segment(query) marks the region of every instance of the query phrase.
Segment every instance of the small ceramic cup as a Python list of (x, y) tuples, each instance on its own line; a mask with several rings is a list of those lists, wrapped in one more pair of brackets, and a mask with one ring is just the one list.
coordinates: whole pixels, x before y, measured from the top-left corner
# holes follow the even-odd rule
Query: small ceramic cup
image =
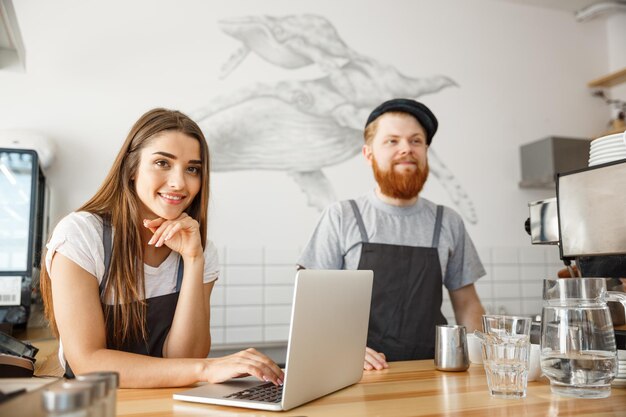
[(471, 333), (466, 335), (467, 341), (467, 345), (469, 357), (470, 362), (474, 364), (483, 364), (482, 347), (482, 342), (475, 334)]
[(540, 358), (541, 354), (540, 345), (536, 344), (531, 344), (530, 359), (529, 364), (528, 377), (528, 381), (534, 381), (540, 378), (542, 374), (540, 363)]

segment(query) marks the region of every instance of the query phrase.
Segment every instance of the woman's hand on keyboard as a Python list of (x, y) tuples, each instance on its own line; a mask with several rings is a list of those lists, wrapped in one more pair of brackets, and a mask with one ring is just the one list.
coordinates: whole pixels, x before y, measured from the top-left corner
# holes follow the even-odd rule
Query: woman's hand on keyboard
[(205, 366), (201, 373), (205, 376), (203, 379), (211, 383), (216, 383), (223, 382), (229, 379), (243, 377), (251, 375), (256, 377), (262, 381), (271, 382), (277, 385), (283, 385), (284, 373), (271, 359), (253, 348), (250, 348), (243, 351), (227, 356), (216, 358), (209, 358), (204, 361)]

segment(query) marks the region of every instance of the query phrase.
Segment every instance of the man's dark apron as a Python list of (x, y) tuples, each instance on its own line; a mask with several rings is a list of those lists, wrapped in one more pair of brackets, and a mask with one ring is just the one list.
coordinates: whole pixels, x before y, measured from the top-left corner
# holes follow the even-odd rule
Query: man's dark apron
[(442, 300), (442, 273), (437, 248), (439, 241), (443, 212), (443, 207), (438, 205), (431, 247), (419, 247), (374, 243), (369, 242), (361, 214), (354, 200), (350, 200), (358, 225), (362, 241), (362, 247), (358, 270), (374, 270), (374, 278), (367, 346), (386, 355), (388, 361), (423, 359), (434, 359), (435, 333), (435, 325), (448, 323), (440, 311)]
[[(181, 286), (183, 275), (183, 261), (179, 259), (177, 274), (176, 292), (160, 296), (150, 298), (146, 300), (146, 324), (147, 340), (124, 340), (120, 346), (111, 346), (107, 343), (107, 348), (156, 357), (163, 357), (163, 346), (172, 324)], [(104, 294), (107, 281), (109, 277), (109, 271), (112, 249), (111, 226), (109, 217), (103, 217), (103, 239), (105, 272), (99, 287), (103, 311), (107, 321), (107, 341), (114, 340), (114, 332), (112, 320), (113, 308), (119, 308), (119, 306), (112, 306), (104, 303)], [(70, 378), (75, 376), (67, 362), (65, 377)]]

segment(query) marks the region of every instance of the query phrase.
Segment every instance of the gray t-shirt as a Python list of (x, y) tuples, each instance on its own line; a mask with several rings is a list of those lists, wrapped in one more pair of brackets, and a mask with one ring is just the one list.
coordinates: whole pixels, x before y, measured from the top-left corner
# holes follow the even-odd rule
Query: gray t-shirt
[[(373, 190), (355, 200), (361, 213), (369, 241), (373, 243), (378, 243), (419, 247), (431, 247), (436, 216), (436, 205), (430, 201), (420, 197), (414, 206), (400, 207), (387, 204), (380, 200)], [(324, 211), (318, 224), (297, 263), (306, 269), (357, 269), (361, 254), (361, 236), (353, 210), (348, 201), (333, 203)], [(438, 249), (444, 286), (449, 290), (455, 290), (475, 282), (486, 273), (472, 241), (465, 229), (462, 218), (452, 209), (445, 207), (443, 211), (442, 225)]]

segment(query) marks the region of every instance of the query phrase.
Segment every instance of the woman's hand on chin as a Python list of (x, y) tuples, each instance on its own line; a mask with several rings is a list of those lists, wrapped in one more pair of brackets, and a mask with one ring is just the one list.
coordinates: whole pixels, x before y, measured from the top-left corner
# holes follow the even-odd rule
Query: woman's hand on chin
[(183, 212), (178, 218), (171, 220), (166, 220), (162, 218), (157, 218), (152, 220), (146, 219), (143, 220), (143, 225), (154, 233), (148, 244), (157, 247), (165, 245), (182, 256), (185, 257), (201, 257), (203, 253), (201, 241), (201, 235), (198, 222), (194, 219)]

